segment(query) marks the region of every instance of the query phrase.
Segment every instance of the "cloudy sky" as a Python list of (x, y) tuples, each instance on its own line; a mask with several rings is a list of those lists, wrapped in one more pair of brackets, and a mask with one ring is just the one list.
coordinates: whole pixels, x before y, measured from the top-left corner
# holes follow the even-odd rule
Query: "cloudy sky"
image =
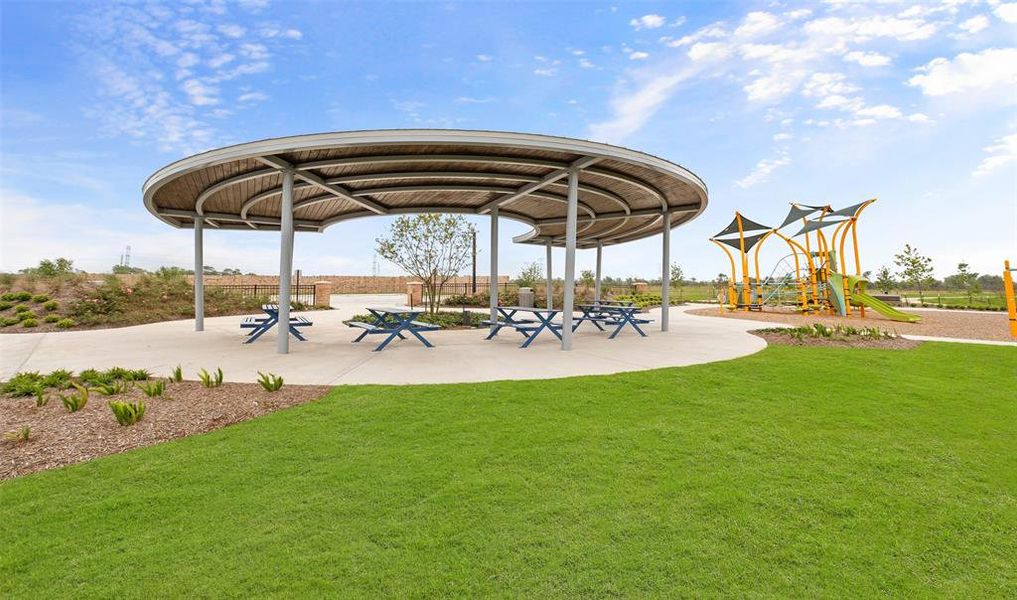
[[(727, 224), (736, 208), (762, 224), (780, 223), (791, 201), (842, 206), (878, 196), (858, 226), (865, 268), (877, 269), (908, 241), (933, 258), (940, 278), (965, 259), (979, 272), (1000, 272), (1003, 258), (1017, 258), (1017, 4), (995, 1), (845, 2), (391, 3), (178, 1), (173, 3), (7, 2), (0, 16), (0, 270), (16, 270), (46, 257), (67, 256), (87, 270), (107, 270), (130, 244), (135, 266), (191, 263), (191, 233), (170, 229), (143, 209), (140, 186), (154, 170), (188, 154), (232, 143), (302, 133), (373, 128), (442, 127), (523, 131), (595, 139), (642, 150), (676, 161), (700, 175), (710, 187), (710, 206), (698, 220), (674, 231), (672, 254), (690, 276), (713, 278), (727, 261), (706, 239)], [(308, 273), (370, 273), (375, 239), (390, 222), (380, 217), (297, 237), (296, 266)], [(278, 268), (278, 239), (271, 233), (209, 232), (206, 243), (207, 264), (271, 273)], [(659, 237), (605, 249), (605, 271), (616, 276), (659, 274)], [(525, 227), (509, 221), (503, 225), (503, 270), (515, 274), (524, 263), (543, 258), (541, 248), (515, 247), (507, 240)], [(580, 269), (592, 264), (592, 252), (580, 252)], [(478, 217), (482, 247), (488, 223)], [(395, 266), (379, 264), (381, 273), (397, 273)]]

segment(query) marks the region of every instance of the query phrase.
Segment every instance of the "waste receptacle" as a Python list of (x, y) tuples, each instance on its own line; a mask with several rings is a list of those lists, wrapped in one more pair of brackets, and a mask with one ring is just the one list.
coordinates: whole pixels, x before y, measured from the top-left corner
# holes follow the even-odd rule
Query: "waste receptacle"
[(519, 293), (519, 306), (528, 308), (532, 308), (534, 305), (534, 293), (532, 288), (519, 288), (518, 295)]

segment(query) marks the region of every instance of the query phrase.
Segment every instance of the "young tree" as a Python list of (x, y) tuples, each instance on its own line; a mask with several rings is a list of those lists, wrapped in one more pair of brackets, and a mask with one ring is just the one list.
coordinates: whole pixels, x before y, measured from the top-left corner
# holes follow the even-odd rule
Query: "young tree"
[(538, 260), (530, 263), (525, 264), (516, 280), (517, 284), (521, 287), (526, 287), (533, 288), (538, 282), (542, 282), (544, 278), (542, 268)]
[(969, 264), (965, 262), (958, 263), (957, 273), (947, 278), (948, 282), (967, 293), (970, 306), (973, 302), (973, 296), (980, 291), (979, 274), (969, 270)]
[(595, 273), (591, 270), (583, 270), (580, 274), (580, 281), (585, 288), (591, 289), (595, 286)]
[(892, 289), (896, 286), (896, 282), (889, 268), (884, 265), (877, 272), (877, 278), (874, 285), (885, 294), (890, 293)]
[[(472, 238), (475, 228), (459, 215), (420, 214), (414, 217), (399, 216), (393, 223), (388, 236), (376, 239), (378, 254), (422, 281), (424, 303), (429, 313), (437, 312), (441, 299), (441, 290), (445, 283), (460, 272), (470, 260), (472, 251)], [(493, 280), (489, 285), (498, 285)]]
[(53, 260), (44, 259), (40, 261), (37, 267), (32, 267), (23, 269), (19, 272), (29, 275), (36, 275), (42, 277), (56, 277), (64, 275), (68, 275), (75, 272), (73, 265), (73, 261), (65, 258), (57, 258)]
[(906, 244), (903, 252), (895, 255), (894, 262), (899, 268), (898, 276), (903, 284), (918, 291), (920, 301), (924, 302), (923, 290), (929, 287), (934, 281), (932, 276), (933, 270), (931, 258), (921, 255), (917, 249)]
[(683, 270), (679, 264), (675, 262), (670, 264), (670, 285), (678, 288), (679, 298), (681, 301), (683, 294), (684, 274)]

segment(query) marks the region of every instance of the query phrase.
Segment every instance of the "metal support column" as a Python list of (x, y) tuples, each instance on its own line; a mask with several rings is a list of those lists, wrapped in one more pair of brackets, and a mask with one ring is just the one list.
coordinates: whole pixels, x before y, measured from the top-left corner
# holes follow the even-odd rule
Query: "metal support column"
[(595, 303), (599, 303), (601, 300), (602, 262), (602, 248), (603, 250), (602, 242), (598, 239), (596, 249), (595, 283), (594, 298)]
[(666, 212), (663, 216), (662, 249), (662, 286), (661, 295), (662, 299), (661, 312), (661, 331), (666, 332), (669, 330), (670, 275), (670, 248), (671, 214)]
[(491, 330), (495, 332), (495, 324), (498, 319), (498, 314), (496, 309), (498, 305), (498, 222), (499, 212), (498, 207), (493, 207), (490, 212), (491, 223), (490, 238), (491, 250), (489, 284), (489, 299)]
[(549, 238), (546, 242), (546, 309), (553, 309), (553, 283), (552, 268), (553, 264), (552, 259), (552, 253), (553, 249), (552, 242)]
[(566, 250), (564, 284), (564, 297), (562, 309), (562, 335), (561, 346), (562, 350), (572, 350), (572, 332), (575, 280), (575, 259), (577, 228), (578, 196), (578, 189), (579, 169), (573, 167), (568, 170), (568, 187), (565, 240), (566, 244)]
[(279, 294), (278, 300), (279, 312), (279, 321), (277, 325), (277, 353), (284, 354), (288, 353), (289, 347), (289, 331), (294, 232), (293, 215), (293, 199), (294, 173), (292, 169), (283, 170), (281, 210), (280, 248)]
[(194, 219), (194, 293), (195, 317), (195, 331), (200, 332), (204, 330), (204, 304), (203, 281), (203, 230), (204, 218), (199, 216)]

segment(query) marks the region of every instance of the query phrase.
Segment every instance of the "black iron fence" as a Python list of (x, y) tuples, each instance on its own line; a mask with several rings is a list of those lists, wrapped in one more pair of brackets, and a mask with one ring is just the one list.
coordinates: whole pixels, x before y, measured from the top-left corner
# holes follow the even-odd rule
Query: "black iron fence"
[[(278, 284), (214, 284), (205, 286), (206, 290), (216, 289), (246, 297), (266, 298), (267, 301), (274, 302), (278, 301), (279, 289)], [(291, 285), (291, 296), (292, 302), (314, 305), (314, 284), (305, 285)]]
[[(440, 295), (443, 297), (463, 295), (474, 295), (474, 285), (470, 282), (447, 282), (441, 286)], [(516, 284), (505, 282), (500, 282), (496, 284), (499, 292), (506, 291), (519, 288)], [(476, 282), (476, 294), (487, 294), (489, 288), (487, 282)]]

